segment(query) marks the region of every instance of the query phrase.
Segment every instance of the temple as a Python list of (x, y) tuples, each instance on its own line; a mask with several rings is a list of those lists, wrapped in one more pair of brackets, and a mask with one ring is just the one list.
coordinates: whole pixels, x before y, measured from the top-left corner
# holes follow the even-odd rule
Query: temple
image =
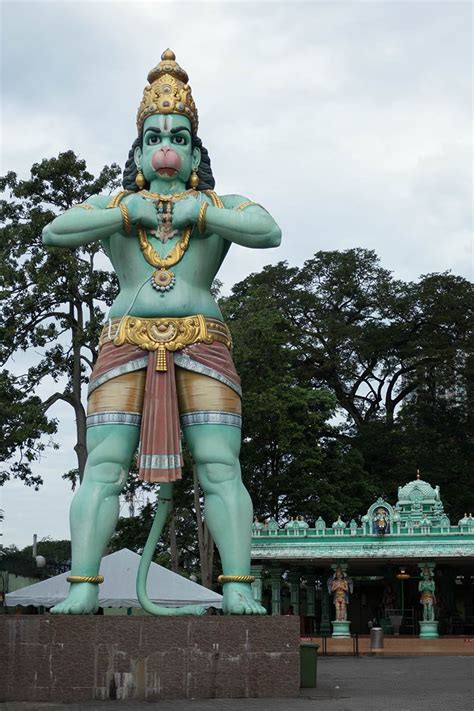
[[(252, 572), (256, 577), (253, 587), (255, 597), (262, 602), (273, 615), (288, 614), (300, 615), (302, 633), (338, 636), (351, 633), (367, 634), (372, 625), (380, 624), (386, 633), (435, 638), (439, 635), (472, 635), (474, 631), (474, 519), (470, 513), (453, 525), (445, 512), (438, 486), (434, 487), (418, 477), (398, 489), (398, 501), (393, 505), (379, 497), (359, 520), (344, 521), (341, 516), (329, 525), (320, 517), (310, 525), (302, 516), (287, 522), (282, 528), (273, 518), (264, 523), (254, 521), (252, 540)], [(342, 622), (335, 618), (335, 609), (331, 595), (331, 581), (337, 572), (349, 581), (351, 592), (346, 594), (347, 605), (345, 629), (341, 631)]]

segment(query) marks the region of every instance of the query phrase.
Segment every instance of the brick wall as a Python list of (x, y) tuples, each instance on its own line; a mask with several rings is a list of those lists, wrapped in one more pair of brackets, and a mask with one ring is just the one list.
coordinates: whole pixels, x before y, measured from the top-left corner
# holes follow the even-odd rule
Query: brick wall
[(0, 674), (0, 701), (33, 701), (78, 702), (97, 699), (144, 699), (151, 700), (179, 698), (295, 697), (299, 690), (299, 617), (224, 617), (220, 616), (155, 618), (151, 617), (129, 617), (24, 615), (0, 617)]

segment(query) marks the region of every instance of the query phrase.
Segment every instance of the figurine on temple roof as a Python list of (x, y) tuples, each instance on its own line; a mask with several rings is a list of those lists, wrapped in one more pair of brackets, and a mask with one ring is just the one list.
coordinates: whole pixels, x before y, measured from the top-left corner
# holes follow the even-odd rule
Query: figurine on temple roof
[(374, 513), (374, 526), (375, 532), (379, 535), (385, 535), (388, 531), (388, 513), (386, 509), (380, 506)]

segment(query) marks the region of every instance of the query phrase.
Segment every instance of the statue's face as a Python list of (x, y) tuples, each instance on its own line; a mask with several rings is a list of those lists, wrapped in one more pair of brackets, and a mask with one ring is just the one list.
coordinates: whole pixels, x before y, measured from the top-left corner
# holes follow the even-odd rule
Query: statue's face
[(155, 177), (172, 182), (177, 179), (187, 182), (192, 171), (198, 168), (201, 156), (199, 148), (192, 148), (191, 133), (191, 124), (188, 118), (175, 114), (162, 115), (158, 114), (148, 117), (144, 123), (142, 147), (136, 148), (134, 157), (137, 167), (141, 169), (146, 180), (150, 183)]

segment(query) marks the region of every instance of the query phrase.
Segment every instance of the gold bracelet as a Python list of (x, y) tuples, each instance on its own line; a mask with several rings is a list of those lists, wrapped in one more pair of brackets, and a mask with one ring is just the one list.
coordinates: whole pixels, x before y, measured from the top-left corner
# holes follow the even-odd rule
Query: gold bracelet
[(249, 575), (220, 575), (218, 578), (218, 583), (223, 584), (232, 582), (243, 583), (253, 583), (255, 580), (255, 576)]
[(205, 223), (206, 213), (209, 205), (207, 202), (203, 202), (200, 207), (198, 215), (197, 224), (198, 231), (202, 234), (205, 232), (206, 227)]
[(96, 576), (67, 576), (67, 582), (72, 583), (90, 583), (99, 584), (104, 582), (104, 578), (101, 574)]
[(121, 212), (122, 216), (122, 220), (123, 226), (125, 233), (129, 234), (131, 230), (131, 224), (129, 215), (128, 210), (125, 204), (121, 202), (119, 205), (119, 208)]

